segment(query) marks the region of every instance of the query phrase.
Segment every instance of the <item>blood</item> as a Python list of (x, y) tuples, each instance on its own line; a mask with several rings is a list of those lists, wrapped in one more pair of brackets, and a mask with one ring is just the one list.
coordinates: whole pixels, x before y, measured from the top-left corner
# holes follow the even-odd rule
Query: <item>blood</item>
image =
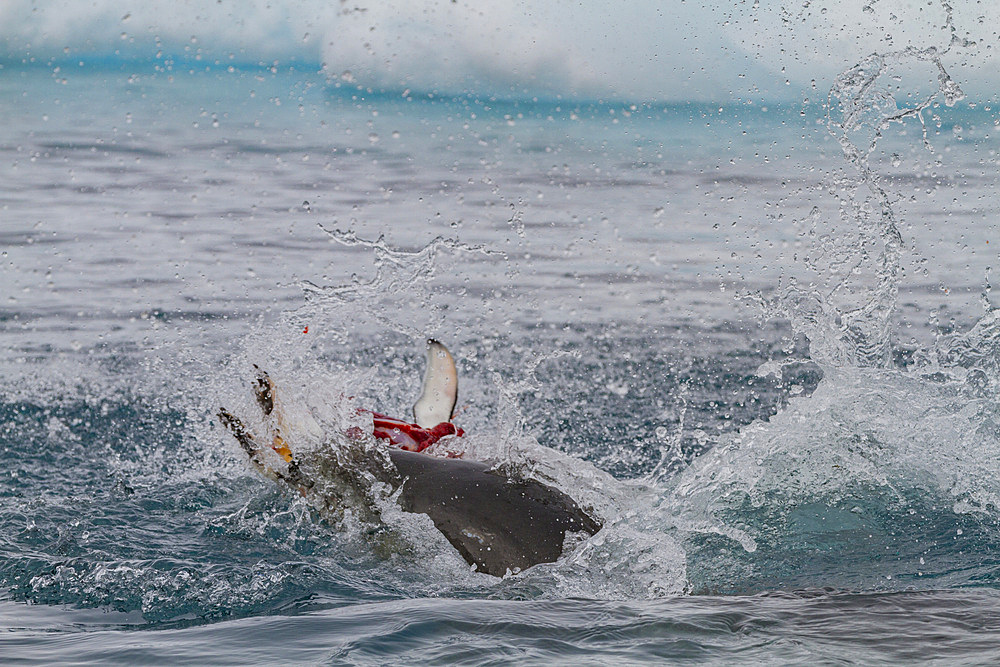
[[(421, 452), (437, 442), (442, 438), (451, 435), (459, 437), (464, 436), (464, 431), (450, 422), (442, 422), (429, 429), (425, 429), (419, 425), (372, 412), (374, 426), (373, 433), (376, 438), (387, 440), (407, 451)], [(446, 456), (453, 457), (461, 456), (450, 452)]]

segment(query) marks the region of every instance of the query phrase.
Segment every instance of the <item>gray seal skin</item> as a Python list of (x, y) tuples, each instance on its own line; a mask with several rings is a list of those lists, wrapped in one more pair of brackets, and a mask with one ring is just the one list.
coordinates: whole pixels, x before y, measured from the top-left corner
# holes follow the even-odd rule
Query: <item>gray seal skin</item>
[(436, 527), (471, 565), (475, 565), (478, 571), (497, 576), (526, 569), (536, 564), (556, 561), (562, 554), (567, 533), (595, 534), (601, 526), (579, 508), (571, 498), (559, 490), (532, 479), (516, 480), (508, 478), (480, 462), (438, 457), (399, 449), (391, 449), (386, 453), (403, 480), (398, 502), (404, 511), (429, 515)]
[[(475, 570), (495, 576), (518, 572), (540, 563), (555, 562), (563, 553), (567, 534), (593, 535), (601, 529), (601, 524), (581, 509), (568, 494), (536, 480), (510, 477), (481, 462), (437, 456), (392, 447), (371, 447), (345, 434), (345, 444), (324, 454), (313, 452), (298, 458), (284, 441), (282, 412), (276, 405), (274, 386), (267, 374), (259, 369), (255, 392), (265, 417), (273, 416), (270, 441), (258, 439), (238, 418), (223, 409), (218, 414), (221, 423), (233, 434), (255, 467), (265, 475), (298, 491), (322, 512), (336, 513), (347, 505), (371, 520), (378, 520), (375, 485), (379, 483), (389, 486), (403, 512), (426, 514), (443, 535)], [(449, 394), (445, 399), (449, 417), (455, 401)], [(429, 340), (430, 350), (444, 349), (440, 343)], [(433, 382), (425, 378), (423, 400)], [(284, 460), (284, 465), (272, 465), (276, 454)], [(453, 367), (447, 377), (455, 378)]]

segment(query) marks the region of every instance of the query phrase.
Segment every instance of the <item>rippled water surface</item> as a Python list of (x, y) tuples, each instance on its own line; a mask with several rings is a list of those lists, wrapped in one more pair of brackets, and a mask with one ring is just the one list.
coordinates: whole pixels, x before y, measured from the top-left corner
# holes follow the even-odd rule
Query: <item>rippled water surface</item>
[[(887, 124), (863, 83), (882, 76), (869, 61), (840, 79), (828, 104), (639, 105), (370, 93), (329, 79), (311, 69), (96, 64), (65, 70), (19, 64), (0, 68), (0, 370), (0, 649), (6, 661), (201, 664), (295, 663), (804, 662), (990, 661), (1000, 636), (1000, 494), (995, 467), (1000, 447), (1000, 321), (992, 305), (988, 273), (996, 264), (996, 114), (989, 106), (954, 102), (944, 77), (919, 117)], [(501, 580), (475, 573), (423, 517), (396, 512), (378, 527), (350, 515), (332, 521), (253, 471), (213, 417), (221, 405), (249, 415), (252, 364), (267, 366), (290, 402), (309, 407), (331, 434), (343, 426), (343, 401), (403, 416), (418, 391), (426, 336), (445, 340), (457, 358), (461, 380), (460, 412), (470, 456), (507, 464), (556, 484), (602, 518), (606, 528), (559, 560)], [(853, 103), (871, 111), (875, 120), (849, 117)]]

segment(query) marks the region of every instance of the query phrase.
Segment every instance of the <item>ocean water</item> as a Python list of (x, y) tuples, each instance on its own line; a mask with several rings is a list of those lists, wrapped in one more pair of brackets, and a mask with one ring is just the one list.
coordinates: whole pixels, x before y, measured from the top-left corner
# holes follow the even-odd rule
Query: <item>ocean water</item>
[[(652, 103), (369, 89), (309, 65), (233, 66), (191, 59), (77, 58), (5, 63), (0, 72), (0, 490), (0, 651), (4, 662), (223, 664), (737, 662), (990, 662), (1000, 639), (1000, 401), (1000, 320), (989, 285), (996, 258), (998, 114), (989, 103), (961, 98), (932, 53), (861, 59), (810, 102)], [(384, 526), (321, 517), (302, 500), (257, 475), (213, 417), (220, 405), (250, 416), (252, 363), (267, 367), (290, 403), (311, 409), (335, 448), (346, 402), (404, 417), (418, 390), (427, 336), (445, 341), (458, 361), (466, 456), (506, 464), (556, 484), (602, 518), (606, 528), (559, 560), (501, 580), (474, 573), (422, 516), (386, 512)]]

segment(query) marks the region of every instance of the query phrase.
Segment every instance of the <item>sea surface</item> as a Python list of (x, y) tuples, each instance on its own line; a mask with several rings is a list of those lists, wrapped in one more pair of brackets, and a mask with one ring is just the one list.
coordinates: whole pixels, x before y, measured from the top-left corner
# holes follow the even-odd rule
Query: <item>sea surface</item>
[[(995, 661), (1000, 643), (1000, 318), (990, 286), (998, 262), (998, 113), (989, 105), (959, 98), (946, 75), (928, 95), (906, 95), (906, 82), (866, 60), (808, 103), (649, 104), (368, 90), (308, 66), (231, 66), (198, 60), (71, 59), (3, 65), (0, 74), (0, 657), (3, 664), (333, 664), (882, 663)], [(268, 369), (289, 402), (308, 407), (337, 448), (346, 403), (405, 417), (420, 386), (426, 337), (445, 341), (458, 360), (466, 453), (553, 482), (603, 519), (605, 528), (558, 561), (501, 579), (474, 573), (422, 516), (388, 512), (384, 520), (399, 538), (388, 550), (363, 520), (327, 521), (294, 494), (257, 475), (213, 416), (223, 406), (251, 419), (253, 363)], [(938, 76), (932, 58), (909, 64)]]

